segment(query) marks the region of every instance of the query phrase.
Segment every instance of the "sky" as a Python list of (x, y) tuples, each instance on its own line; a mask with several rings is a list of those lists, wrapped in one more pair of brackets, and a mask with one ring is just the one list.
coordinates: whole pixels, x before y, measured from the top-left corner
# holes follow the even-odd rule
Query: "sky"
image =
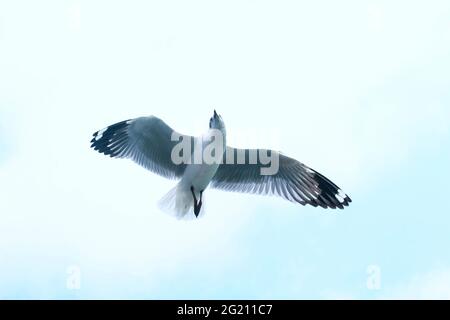
[[(292, 299), (450, 299), (450, 205), (447, 201), (450, 177), (450, 2), (446, 1), (184, 1), (0, 1), (0, 299)], [(341, 212), (300, 206), (279, 199), (209, 190), (205, 193), (206, 216), (195, 221), (179, 221), (159, 211), (156, 203), (174, 184), (126, 160), (109, 159), (88, 148), (92, 133), (118, 121), (155, 114), (179, 132), (195, 135), (206, 130), (214, 108), (221, 114), (227, 127), (228, 144), (238, 147), (263, 147), (277, 149), (319, 171), (341, 186), (353, 199), (352, 205)]]

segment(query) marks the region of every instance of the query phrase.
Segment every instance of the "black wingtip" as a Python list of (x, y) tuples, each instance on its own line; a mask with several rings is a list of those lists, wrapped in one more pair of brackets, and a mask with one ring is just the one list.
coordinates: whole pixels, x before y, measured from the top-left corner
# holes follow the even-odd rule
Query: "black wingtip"
[(350, 197), (341, 190), (341, 189), (328, 179), (319, 173), (314, 170), (313, 179), (317, 182), (319, 190), (321, 191), (316, 200), (312, 201), (311, 205), (315, 206), (319, 205), (324, 208), (337, 209), (343, 209), (348, 206), (352, 201)]
[(123, 121), (110, 126), (102, 130), (95, 132), (91, 141), (89, 142), (91, 143), (90, 147), (98, 152), (108, 156), (113, 157), (119, 156), (120, 152), (120, 148), (116, 148), (127, 139), (127, 129), (130, 124), (130, 120), (126, 120), (128, 121)]

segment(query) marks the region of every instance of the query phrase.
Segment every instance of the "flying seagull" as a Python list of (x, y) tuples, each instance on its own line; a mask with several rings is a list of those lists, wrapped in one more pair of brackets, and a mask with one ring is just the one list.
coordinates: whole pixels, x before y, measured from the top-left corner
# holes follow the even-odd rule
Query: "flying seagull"
[[(276, 151), (261, 149), (239, 149), (226, 146), (226, 129), (222, 117), (215, 111), (209, 122), (209, 129), (203, 136), (196, 137), (179, 134), (170, 127), (162, 120), (154, 116), (142, 117), (117, 123), (95, 133), (91, 142), (91, 147), (99, 152), (114, 158), (128, 158), (147, 169), (166, 178), (179, 180), (178, 184), (160, 200), (159, 205), (161, 209), (174, 215), (178, 218), (187, 218), (198, 217), (202, 211), (203, 193), (207, 187), (238, 192), (266, 195), (275, 195), (295, 203), (317, 207), (336, 209), (344, 209), (352, 200), (336, 185), (321, 174), (296, 160)], [(206, 161), (201, 157), (195, 161), (196, 149), (204, 150), (211, 145), (216, 147), (211, 154), (216, 161)], [(276, 162), (271, 173), (269, 165), (270, 161)]]

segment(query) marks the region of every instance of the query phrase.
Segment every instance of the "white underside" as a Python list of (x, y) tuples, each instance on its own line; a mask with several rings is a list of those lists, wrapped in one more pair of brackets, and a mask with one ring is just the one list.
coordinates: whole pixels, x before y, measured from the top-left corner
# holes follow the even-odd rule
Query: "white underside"
[[(179, 219), (191, 219), (195, 218), (194, 209), (194, 200), (190, 186), (194, 187), (194, 192), (198, 202), (200, 198), (200, 191), (204, 191), (206, 189), (217, 170), (218, 165), (207, 165), (189, 165), (186, 169), (185, 173), (179, 183), (172, 189), (159, 201), (158, 205), (161, 210)], [(204, 206), (205, 192), (202, 195), (202, 202), (203, 204), (200, 212), (199, 217), (204, 214)]]
[[(191, 189), (192, 186), (197, 200), (198, 202), (200, 198), (200, 193), (206, 189), (217, 171), (219, 164), (188, 164), (182, 178), (176, 186), (172, 189), (160, 200), (158, 204), (161, 210), (179, 219), (191, 219), (195, 218), (194, 209), (194, 200)], [(199, 217), (204, 214), (204, 205), (205, 193), (202, 194), (202, 202), (203, 204), (200, 212)]]

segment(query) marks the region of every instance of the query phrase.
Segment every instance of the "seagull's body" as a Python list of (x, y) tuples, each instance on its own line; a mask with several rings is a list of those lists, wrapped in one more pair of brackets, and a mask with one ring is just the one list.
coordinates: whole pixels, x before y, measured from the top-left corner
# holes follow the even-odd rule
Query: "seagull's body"
[[(181, 183), (189, 188), (193, 186), (195, 191), (205, 190), (209, 184), (216, 173), (220, 165), (217, 163), (210, 164), (204, 163), (199, 164), (191, 164), (187, 166), (181, 180)], [(201, 137), (201, 139), (197, 139), (196, 143), (202, 145), (200, 149), (204, 149), (206, 145), (211, 141), (211, 138), (215, 129), (209, 129), (206, 134)], [(226, 136), (226, 132), (223, 132), (224, 141)], [(222, 143), (225, 144), (225, 142)]]
[[(180, 218), (198, 217), (202, 211), (203, 193), (209, 186), (223, 190), (279, 196), (287, 200), (304, 205), (320, 206), (324, 208), (342, 209), (350, 203), (351, 199), (329, 180), (319, 173), (296, 160), (271, 150), (237, 149), (226, 146), (226, 130), (222, 118), (214, 111), (208, 131), (200, 137), (195, 137), (178, 134), (159, 118), (153, 116), (138, 118), (117, 123), (95, 133), (90, 146), (102, 154), (118, 158), (129, 158), (145, 168), (166, 178), (179, 180), (178, 184), (162, 198), (159, 204), (162, 209)], [(262, 173), (267, 164), (262, 156), (264, 152), (276, 157), (279, 167), (277, 171), (268, 175)], [(174, 153), (180, 140), (190, 142), (192, 147), (184, 154), (186, 162), (174, 161)], [(212, 153), (217, 161), (196, 161), (196, 150), (203, 150), (209, 146), (220, 146)]]

